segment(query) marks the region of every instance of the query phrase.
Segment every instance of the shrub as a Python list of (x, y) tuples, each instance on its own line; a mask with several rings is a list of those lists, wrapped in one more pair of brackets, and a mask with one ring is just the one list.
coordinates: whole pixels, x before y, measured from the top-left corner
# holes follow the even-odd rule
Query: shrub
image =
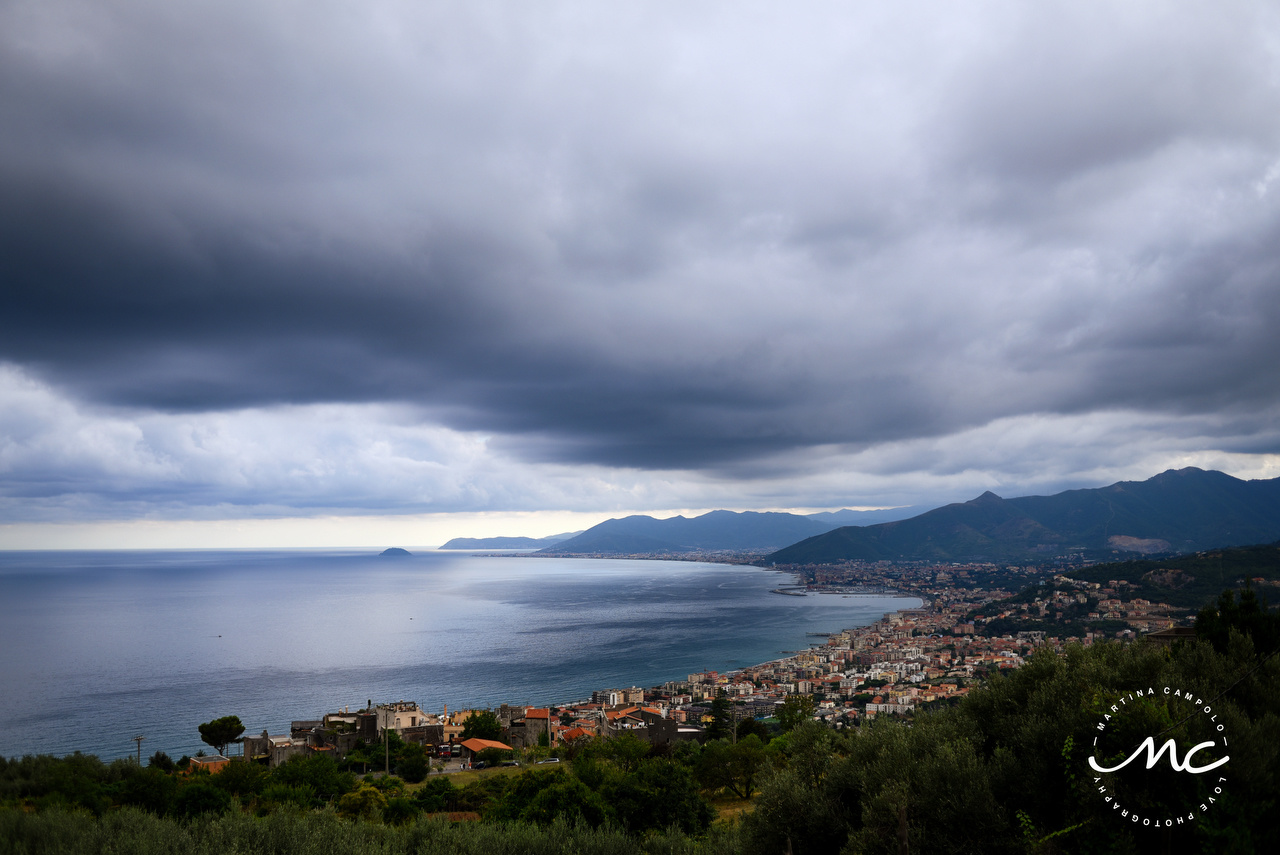
[(231, 796), (223, 790), (202, 781), (186, 784), (181, 788), (174, 803), (174, 814), (187, 818), (193, 818), (206, 814), (222, 814), (229, 808), (231, 803)]

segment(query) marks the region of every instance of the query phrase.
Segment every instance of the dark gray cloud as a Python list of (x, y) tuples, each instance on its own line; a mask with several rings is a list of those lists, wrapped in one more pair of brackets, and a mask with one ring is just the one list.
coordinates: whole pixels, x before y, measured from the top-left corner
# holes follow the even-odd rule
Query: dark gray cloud
[[(964, 463), (965, 435), (1050, 418), (1066, 437), (1091, 415), (1132, 413), (1131, 423), (1166, 420), (1166, 458), (1212, 452), (1275, 455), (1280, 343), (1280, 20), (1265, 4), (988, 4), (871, 10), (826, 3), (784, 13), (765, 5), (546, 5), (374, 3), (359, 10), (287, 3), (58, 3), (12, 3), (0, 12), (0, 359), (83, 414), (136, 420), (214, 418), (221, 413), (319, 406), (394, 407), (417, 425), (478, 435), (509, 463), (582, 465), (614, 472), (685, 472), (690, 497), (734, 492), (803, 505), (769, 486), (789, 472), (836, 505), (863, 490), (889, 495), (878, 458), (903, 476), (995, 472), (1022, 485), (1086, 482), (1099, 473), (1072, 453), (1038, 481), (1024, 458)], [(145, 476), (127, 494), (210, 492), (197, 502), (308, 504), (270, 477), (233, 496), (219, 475), (177, 467), (166, 487)], [(64, 495), (79, 469), (29, 465), (30, 490)], [(897, 459), (897, 443), (941, 443), (949, 449), (932, 465)], [(340, 497), (341, 480), (310, 485), (320, 504), (362, 505)], [(494, 498), (487, 488), (459, 505), (538, 504), (538, 498)], [(844, 494), (813, 479), (832, 469), (861, 484)], [(112, 479), (91, 465), (87, 491), (107, 495)], [(438, 506), (391, 490), (390, 507)], [(331, 436), (314, 455), (357, 453)], [(148, 435), (167, 460), (185, 454)]]

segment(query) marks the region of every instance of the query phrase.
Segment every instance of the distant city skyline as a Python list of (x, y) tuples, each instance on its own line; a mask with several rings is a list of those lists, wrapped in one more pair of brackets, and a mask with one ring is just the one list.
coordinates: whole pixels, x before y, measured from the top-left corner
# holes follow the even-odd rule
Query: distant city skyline
[(0, 540), (0, 547), (427, 546), (455, 537), (557, 534), (630, 513), (877, 508), (1054, 493), (1195, 466), (1247, 479), (1280, 477), (1280, 8), (1264, 3), (858, 4), (496, 3), (372, 1), (350, 9), (262, 0), (193, 5), (46, 0), (0, 7)]

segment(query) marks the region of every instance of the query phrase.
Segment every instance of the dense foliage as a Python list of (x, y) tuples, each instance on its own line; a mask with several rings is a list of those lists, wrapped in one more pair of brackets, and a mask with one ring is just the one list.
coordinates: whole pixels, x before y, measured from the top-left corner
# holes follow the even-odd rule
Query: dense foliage
[[(402, 826), (414, 825), (430, 814), (464, 814), (497, 822), (515, 822), (542, 827), (569, 824), (633, 835), (672, 831), (678, 835), (697, 835), (707, 831), (714, 813), (703, 796), (705, 776), (713, 776), (715, 789), (725, 785), (741, 786), (742, 770), (726, 777), (713, 769), (714, 763), (699, 762), (701, 748), (691, 745), (679, 759), (626, 734), (580, 747), (567, 762), (527, 770), (514, 775), (491, 774), (459, 788), (446, 776), (436, 775), (413, 789), (399, 776), (370, 775), (360, 779), (324, 753), (297, 756), (273, 770), (254, 762), (236, 761), (217, 773), (190, 772), (171, 762), (143, 767), (127, 759), (105, 764), (94, 757), (77, 754), (64, 758), (42, 756), (0, 761), (0, 806), (36, 813), (78, 811), (106, 819), (129, 807), (173, 821), (188, 822), (242, 812), (265, 818), (276, 814), (321, 811), (348, 819)], [(398, 743), (392, 755), (397, 769), (419, 773), (425, 758), (420, 747)], [(743, 743), (762, 750), (758, 737)]]
[[(954, 708), (916, 716), (910, 724), (880, 719), (853, 733), (837, 733), (812, 724), (802, 725), (781, 741), (784, 759), (765, 780), (743, 830), (744, 849), (750, 853), (900, 852), (924, 853), (1075, 852), (1280, 852), (1280, 656), (1258, 650), (1249, 631), (1275, 632), (1277, 614), (1230, 607), (1202, 616), (1217, 640), (1180, 643), (1171, 649), (1145, 643), (1070, 647), (1063, 657), (1043, 648), (1023, 668), (994, 678)], [(1216, 780), (1155, 769), (1154, 782), (1140, 786), (1125, 778), (1117, 784), (1118, 799), (1108, 803), (1086, 763), (1104, 713), (1134, 689), (1157, 689), (1156, 703), (1133, 708), (1129, 749), (1144, 735), (1173, 738), (1181, 752), (1207, 738), (1209, 719), (1166, 697), (1163, 686), (1193, 694), (1211, 708), (1230, 739), (1228, 780), (1221, 794), (1212, 793)], [(1136, 826), (1111, 806), (1121, 802), (1145, 815), (1160, 816), (1174, 810), (1179, 798), (1195, 806), (1215, 798), (1209, 811), (1194, 809), (1195, 819), (1167, 830)]]
[(234, 852), (282, 855), (333, 855), (338, 852), (365, 855), (495, 855), (659, 855), (726, 855), (738, 851), (733, 833), (715, 833), (697, 841), (677, 832), (662, 832), (642, 840), (619, 829), (557, 823), (542, 827), (518, 823), (451, 823), (443, 817), (421, 818), (400, 826), (348, 820), (332, 812), (277, 813), (262, 819), (234, 812), (187, 822), (158, 817), (135, 808), (125, 808), (98, 819), (88, 814), (58, 809), (35, 813), (0, 809), (0, 855), (97, 855), (104, 852), (179, 855), (221, 855)]

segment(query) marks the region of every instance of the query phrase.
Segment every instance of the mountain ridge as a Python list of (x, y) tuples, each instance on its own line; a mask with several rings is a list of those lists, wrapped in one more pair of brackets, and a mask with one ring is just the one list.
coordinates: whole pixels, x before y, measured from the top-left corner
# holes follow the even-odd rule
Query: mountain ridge
[(501, 536), (480, 538), (462, 537), (454, 538), (436, 548), (442, 549), (537, 549), (572, 538), (582, 532), (578, 531), (552, 535), (540, 538), (536, 538), (520, 536)]
[(900, 518), (918, 511), (921, 505), (901, 508), (866, 511), (844, 510), (803, 515), (775, 512), (714, 510), (695, 517), (678, 516), (660, 519), (645, 515), (635, 515), (607, 520), (568, 540), (540, 549), (540, 553), (560, 555), (637, 554), (679, 554), (698, 551), (759, 552), (773, 550), (839, 527), (845, 519), (875, 520)]
[(1098, 559), (1152, 550), (1152, 544), (1167, 543), (1171, 554), (1268, 542), (1280, 539), (1280, 479), (1245, 481), (1223, 473), (1189, 467), (1179, 470), (1167, 470), (1145, 481), (1121, 481), (1105, 487), (1071, 490), (1049, 496), (1031, 496), (1005, 499), (988, 490), (969, 502), (951, 504), (905, 520), (869, 526), (844, 526), (773, 552), (765, 560), (775, 564), (827, 563), (842, 560), (1045, 561), (1070, 552)]

